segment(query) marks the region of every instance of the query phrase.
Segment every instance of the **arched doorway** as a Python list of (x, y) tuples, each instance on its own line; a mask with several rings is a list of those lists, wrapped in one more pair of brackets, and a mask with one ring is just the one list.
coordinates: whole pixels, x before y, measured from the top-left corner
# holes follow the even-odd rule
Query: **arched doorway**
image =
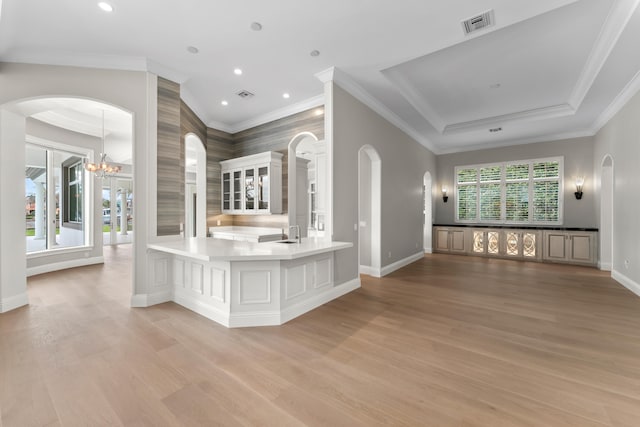
[(432, 180), (430, 172), (426, 171), (423, 177), (423, 248), (425, 253), (432, 253), (432, 202)]
[(600, 230), (599, 234), (600, 238), (600, 269), (611, 272), (613, 264), (613, 224), (614, 202), (614, 166), (613, 159), (608, 153), (603, 159), (601, 164), (600, 185)]
[(326, 231), (327, 219), (327, 207), (329, 197), (328, 186), (328, 165), (327, 148), (324, 140), (319, 140), (312, 132), (301, 132), (292, 139), (288, 146), (287, 168), (288, 176), (287, 180), (288, 188), (288, 218), (289, 226), (299, 226), (302, 237), (331, 238)]
[(359, 259), (360, 273), (371, 275), (375, 277), (381, 277), (381, 158), (375, 149), (369, 145), (362, 146), (358, 153), (358, 216), (359, 220), (358, 231)]
[(200, 138), (191, 132), (185, 136), (185, 237), (206, 237), (207, 233), (206, 224), (206, 150), (204, 145)]

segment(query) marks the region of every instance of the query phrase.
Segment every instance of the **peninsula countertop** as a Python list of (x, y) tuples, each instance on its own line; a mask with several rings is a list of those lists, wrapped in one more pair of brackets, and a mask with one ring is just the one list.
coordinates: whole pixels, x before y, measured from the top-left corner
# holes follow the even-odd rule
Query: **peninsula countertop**
[(303, 238), (301, 243), (260, 242), (262, 243), (225, 240), (210, 238), (189, 238), (171, 241), (149, 243), (146, 248), (176, 255), (207, 261), (250, 261), (273, 260), (291, 260), (352, 247), (354, 243), (348, 242), (329, 241), (313, 238)]

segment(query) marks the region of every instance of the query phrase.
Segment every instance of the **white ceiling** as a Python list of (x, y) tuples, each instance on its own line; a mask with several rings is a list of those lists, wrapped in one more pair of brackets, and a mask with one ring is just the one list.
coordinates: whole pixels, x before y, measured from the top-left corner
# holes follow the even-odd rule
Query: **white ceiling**
[[(182, 83), (182, 96), (207, 125), (234, 132), (322, 102), (322, 84), (315, 74), (336, 66), (335, 81), (429, 148), (439, 153), (593, 134), (620, 101), (639, 85), (640, 56), (636, 46), (640, 36), (640, 12), (636, 11), (638, 0), (467, 0), (447, 1), (425, 0), (353, 0), (349, 1), (259, 0), (176, 1), (162, 0), (112, 1), (115, 9), (110, 15), (98, 9), (96, 1), (3, 0), (0, 18), (0, 60), (147, 70)], [(496, 25), (465, 37), (460, 21), (493, 8)], [(243, 88), (257, 95), (250, 99), (241, 99), (234, 94)], [(264, 25), (260, 33), (249, 29), (254, 20)], [(187, 46), (197, 46), (199, 54), (187, 53)], [(232, 72), (237, 66), (245, 71), (241, 77)], [(313, 49), (321, 51), (318, 57), (309, 56)], [(502, 132), (488, 132), (501, 126)], [(284, 91), (292, 95), (284, 100)]]

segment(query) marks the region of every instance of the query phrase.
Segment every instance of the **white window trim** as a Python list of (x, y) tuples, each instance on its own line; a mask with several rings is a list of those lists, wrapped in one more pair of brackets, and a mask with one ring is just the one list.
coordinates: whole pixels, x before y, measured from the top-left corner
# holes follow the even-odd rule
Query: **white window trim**
[[(554, 226), (563, 225), (564, 199), (564, 156), (529, 159), (487, 163), (467, 165), (455, 166), (453, 179), (454, 183), (453, 201), (455, 206), (455, 211), (454, 222), (464, 224), (483, 224), (506, 225), (552, 225)], [(530, 218), (533, 218), (533, 187), (530, 183), (550, 180), (547, 178), (534, 178), (532, 168), (534, 163), (556, 161), (559, 167), (558, 180), (559, 184), (558, 193), (558, 221), (506, 221), (506, 166), (517, 164), (528, 164), (530, 169), (530, 177), (526, 180), (511, 180), (508, 182), (529, 182), (529, 207)], [(500, 220), (480, 220), (480, 179), (479, 172), (480, 168), (500, 166), (501, 170), (501, 216)], [(476, 208), (476, 219), (470, 220), (459, 220), (459, 207), (457, 198), (458, 188), (457, 176), (459, 170), (476, 169), (476, 180), (475, 184), (477, 189)]]

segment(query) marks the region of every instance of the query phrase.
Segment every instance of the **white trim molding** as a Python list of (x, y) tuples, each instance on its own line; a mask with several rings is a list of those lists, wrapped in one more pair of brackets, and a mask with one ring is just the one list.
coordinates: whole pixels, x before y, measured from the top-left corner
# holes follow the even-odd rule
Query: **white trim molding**
[(27, 277), (66, 269), (85, 266), (99, 264), (104, 264), (104, 259), (102, 255), (97, 257), (85, 258), (79, 258), (71, 260), (53, 263), (27, 268), (26, 273)]
[(405, 258), (388, 265), (381, 267), (381, 277), (385, 276), (399, 269), (419, 260), (424, 257), (423, 251), (419, 251), (421, 252), (416, 253)]
[(28, 297), (26, 292), (11, 297), (0, 299), (0, 313), (5, 313), (18, 308), (29, 304)]
[(368, 275), (374, 277), (380, 278), (381, 276), (381, 272), (379, 268), (375, 268), (371, 266), (364, 265), (360, 265), (359, 268), (359, 273), (362, 274)]
[(170, 289), (148, 294), (136, 294), (132, 295), (131, 300), (131, 307), (135, 307), (140, 308), (147, 307), (171, 301), (174, 299), (173, 290)]
[(621, 273), (616, 270), (612, 270), (611, 277), (626, 288), (638, 296), (640, 296), (640, 284), (639, 284)]

